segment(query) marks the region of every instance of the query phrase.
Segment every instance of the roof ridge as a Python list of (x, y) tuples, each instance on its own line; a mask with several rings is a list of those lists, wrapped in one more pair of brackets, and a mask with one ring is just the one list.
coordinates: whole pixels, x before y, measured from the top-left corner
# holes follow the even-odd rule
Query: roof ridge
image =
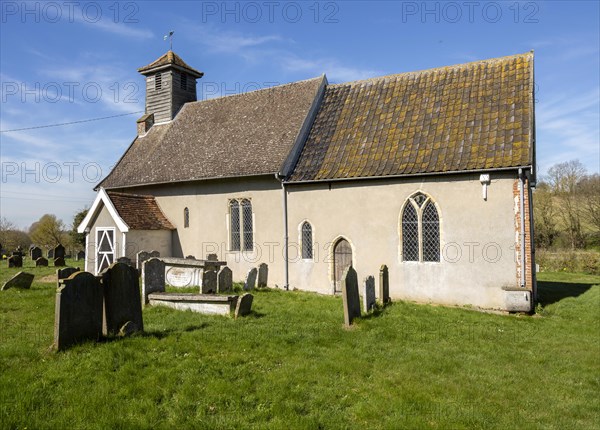
[(338, 88), (340, 87), (358, 85), (368, 83), (373, 83), (389, 79), (395, 79), (401, 77), (415, 75), (420, 75), (428, 73), (437, 72), (444, 70), (462, 69), (471, 67), (478, 64), (492, 64), (523, 57), (533, 56), (533, 50), (523, 53), (500, 57), (495, 57), (483, 60), (477, 60), (465, 63), (460, 63), (452, 65), (442, 66), (432, 68), (386, 75), (359, 80), (345, 82), (327, 85), (330, 87)]
[(106, 190), (106, 191), (109, 196), (113, 195), (122, 197), (126, 197), (142, 199), (155, 199), (155, 197), (151, 195), (144, 195), (127, 193), (108, 190)]

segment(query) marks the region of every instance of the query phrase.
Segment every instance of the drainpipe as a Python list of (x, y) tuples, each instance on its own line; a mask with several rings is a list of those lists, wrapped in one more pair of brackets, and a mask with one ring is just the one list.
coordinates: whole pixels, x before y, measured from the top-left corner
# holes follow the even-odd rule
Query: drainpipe
[(520, 219), (521, 241), (521, 276), (520, 283), (521, 288), (525, 288), (525, 254), (526, 250), (525, 243), (525, 225), (524, 202), (524, 180), (523, 169), (519, 168), (518, 172), (519, 180), (520, 206)]
[(284, 178), (281, 174), (277, 173), (275, 175), (276, 179), (281, 180), (282, 190), (282, 199), (283, 213), (284, 235), (284, 244), (283, 248), (284, 260), (284, 274), (285, 280), (284, 289), (289, 291), (289, 273), (288, 250), (288, 244), (289, 240), (288, 229), (288, 215), (287, 194), (284, 181)]

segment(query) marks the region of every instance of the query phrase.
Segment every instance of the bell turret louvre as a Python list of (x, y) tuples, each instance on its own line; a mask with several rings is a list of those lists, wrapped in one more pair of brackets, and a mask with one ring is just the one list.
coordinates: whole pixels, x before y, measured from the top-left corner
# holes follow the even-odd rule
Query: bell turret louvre
[(139, 68), (138, 72), (146, 77), (145, 115), (153, 115), (153, 122), (158, 123), (172, 120), (185, 103), (196, 101), (196, 80), (202, 77), (203, 73), (189, 66), (173, 51), (169, 51), (149, 65)]

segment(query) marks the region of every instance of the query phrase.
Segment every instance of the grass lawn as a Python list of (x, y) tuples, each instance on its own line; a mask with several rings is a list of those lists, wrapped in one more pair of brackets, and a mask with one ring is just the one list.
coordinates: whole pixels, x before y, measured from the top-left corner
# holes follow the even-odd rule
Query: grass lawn
[[(238, 320), (159, 308), (144, 309), (145, 333), (131, 338), (84, 344), (58, 354), (48, 351), (53, 335), (55, 284), (38, 281), (55, 269), (25, 269), (36, 274), (36, 281), (30, 291), (9, 290), (0, 293), (0, 428), (360, 428), (520, 428), (593, 429), (600, 425), (600, 276), (545, 273), (539, 275), (540, 306), (538, 316), (495, 315), (463, 309), (398, 302), (360, 321), (351, 330), (343, 329), (342, 298), (297, 292), (268, 291), (256, 293), (251, 316)], [(0, 284), (19, 270), (6, 268), (4, 261), (0, 273)]]

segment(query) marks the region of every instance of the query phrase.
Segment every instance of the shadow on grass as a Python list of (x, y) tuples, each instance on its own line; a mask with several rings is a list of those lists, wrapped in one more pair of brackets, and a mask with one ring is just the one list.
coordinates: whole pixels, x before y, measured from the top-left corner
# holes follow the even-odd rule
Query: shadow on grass
[(373, 309), (369, 313), (365, 314), (363, 313), (360, 318), (360, 320), (368, 320), (382, 316), (385, 312), (386, 308), (390, 306), (392, 302), (389, 302), (384, 306), (377, 302)]
[(570, 297), (577, 297), (583, 294), (591, 288), (595, 284), (591, 283), (571, 283), (548, 281), (537, 281), (538, 302), (543, 306), (555, 303), (563, 299)]

